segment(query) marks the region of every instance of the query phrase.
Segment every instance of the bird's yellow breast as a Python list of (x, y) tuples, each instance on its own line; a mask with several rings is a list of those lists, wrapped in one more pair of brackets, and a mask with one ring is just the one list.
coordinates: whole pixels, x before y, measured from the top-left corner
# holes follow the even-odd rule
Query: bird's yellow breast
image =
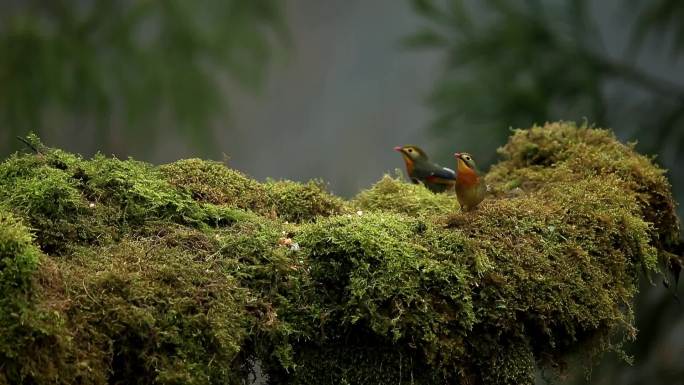
[(475, 171), (467, 165), (465, 163), (462, 159), (459, 158), (457, 164), (457, 184), (466, 187), (476, 186), (479, 182), (479, 177)]

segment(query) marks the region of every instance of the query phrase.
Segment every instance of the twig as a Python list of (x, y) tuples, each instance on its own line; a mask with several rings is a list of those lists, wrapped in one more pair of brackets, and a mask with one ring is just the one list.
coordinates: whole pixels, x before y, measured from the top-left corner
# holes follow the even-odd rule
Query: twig
[(655, 76), (641, 70), (633, 66), (606, 58), (592, 52), (587, 52), (588, 58), (609, 74), (618, 77), (656, 93), (665, 96), (670, 97), (676, 100), (680, 103), (684, 103), (684, 87), (676, 83)]
[(17, 136), (15, 137), (38, 154), (43, 154), (37, 147), (24, 138), (19, 136)]

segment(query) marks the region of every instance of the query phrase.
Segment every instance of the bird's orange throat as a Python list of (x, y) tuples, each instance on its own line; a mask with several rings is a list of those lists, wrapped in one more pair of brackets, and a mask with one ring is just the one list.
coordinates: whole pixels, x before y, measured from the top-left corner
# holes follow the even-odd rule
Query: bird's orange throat
[(402, 156), (405, 162), (407, 170), (408, 175), (411, 176), (413, 175), (414, 167), (414, 163), (412, 159), (402, 153)]
[(475, 170), (466, 165), (464, 161), (458, 158), (457, 171), (457, 183), (464, 186), (473, 186), (479, 184), (479, 177)]

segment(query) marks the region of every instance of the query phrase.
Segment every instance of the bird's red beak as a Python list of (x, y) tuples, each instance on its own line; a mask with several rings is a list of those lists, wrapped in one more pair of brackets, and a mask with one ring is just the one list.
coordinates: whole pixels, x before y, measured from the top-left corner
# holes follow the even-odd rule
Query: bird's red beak
[(454, 153), (455, 158), (459, 158), (461, 157), (461, 153), (455, 152), (457, 153)]
[(402, 151), (402, 147), (400, 146), (395, 146), (393, 149), (396, 151), (400, 152)]

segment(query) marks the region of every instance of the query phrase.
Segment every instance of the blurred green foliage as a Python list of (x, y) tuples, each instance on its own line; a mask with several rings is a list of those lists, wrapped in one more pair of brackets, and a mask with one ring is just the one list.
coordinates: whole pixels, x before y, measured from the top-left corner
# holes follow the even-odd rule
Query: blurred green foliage
[[(210, 146), (212, 141), (209, 123), (214, 113), (225, 106), (220, 80), (234, 81), (244, 86), (256, 86), (260, 82), (273, 47), (287, 39), (280, 0), (207, 0), (200, 8), (193, 2), (176, 0), (168, 1), (97, 0), (80, 2), (63, 0), (49, 1), (28, 0), (5, 3), (0, 14), (0, 113), (1, 141), (29, 130), (41, 132), (50, 127), (54, 117), (72, 119), (74, 125), (87, 124), (96, 128), (99, 147), (106, 149), (108, 134), (113, 124), (120, 123), (129, 142), (156, 135), (155, 129), (161, 125), (174, 130), (196, 145)], [(125, 122), (113, 122), (115, 116), (124, 116)]]
[[(663, 37), (672, 34), (673, 42), (671, 49), (672, 56), (680, 56), (684, 50), (684, 3), (677, 0), (654, 0), (645, 2), (647, 5), (640, 16), (634, 33), (632, 37), (632, 41), (635, 47), (641, 47), (645, 39), (649, 33), (653, 33), (659, 37)], [(632, 0), (626, 3), (633, 3), (636, 1)]]
[[(587, 0), (576, 0), (560, 2), (533, 0), (526, 1), (496, 0), (471, 1), (461, 0), (412, 0), (413, 7), (428, 23), (405, 41), (410, 47), (433, 48), (445, 53), (444, 70), (428, 101), (437, 114), (434, 124), (435, 131), (451, 140), (444, 143), (472, 146), (470, 150), (488, 162), (493, 161), (493, 149), (505, 140), (509, 127), (526, 127), (534, 123), (564, 119), (577, 120), (586, 119), (599, 125), (613, 127), (645, 141), (643, 151), (654, 152), (673, 139), (671, 133), (684, 130), (684, 87), (643, 69), (636, 62), (640, 55), (649, 54), (645, 43), (655, 39), (671, 47), (673, 69), (684, 48), (684, 3), (677, 0), (642, 1), (624, 0), (620, 19), (631, 26), (625, 55), (611, 54), (605, 45), (594, 4)], [(623, 93), (609, 93), (608, 86), (627, 86), (629, 93), (640, 96), (631, 99)], [(684, 145), (684, 137), (678, 137), (677, 150)], [(626, 116), (634, 118), (626, 122), (617, 120)], [(475, 136), (474, 131), (487, 134)]]

